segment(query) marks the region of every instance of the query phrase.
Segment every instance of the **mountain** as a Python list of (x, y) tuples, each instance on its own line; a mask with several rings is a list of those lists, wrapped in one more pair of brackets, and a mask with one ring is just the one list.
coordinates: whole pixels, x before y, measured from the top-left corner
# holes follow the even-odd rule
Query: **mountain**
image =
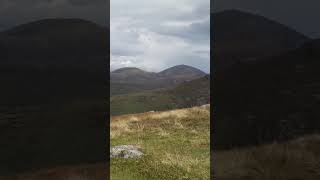
[(205, 76), (206, 74), (200, 70), (190, 66), (184, 65), (179, 65), (167, 69), (158, 73), (152, 72), (147, 72), (137, 68), (122, 68), (114, 71), (110, 73), (111, 83), (111, 88), (110, 90), (111, 96), (114, 95), (130, 93), (145, 90), (149, 90), (163, 88), (171, 87), (183, 82), (199, 78)]
[(190, 66), (184, 65), (177, 65), (179, 66), (175, 66), (162, 71), (158, 73), (161, 76), (171, 78), (176, 78), (191, 79), (195, 77), (203, 76), (206, 74), (200, 70)]
[(109, 30), (89, 21), (77, 19), (46, 19), (21, 25), (0, 33), (0, 80), (1, 84), (0, 97), (0, 127), (1, 131), (0, 142), (1, 146), (0, 153), (0, 176), (13, 174), (41, 168), (51, 168), (59, 166), (86, 164), (105, 162), (105, 140), (104, 127), (106, 122), (104, 116), (106, 109), (105, 100), (107, 96), (105, 86), (107, 82), (105, 76), (109, 45)]
[(135, 113), (164, 110), (197, 106), (210, 103), (210, 77), (211, 76), (207, 75), (200, 78), (181, 83), (175, 87), (157, 90), (141, 91), (136, 93), (132, 93), (120, 95), (116, 95), (111, 97), (110, 102), (111, 115), (115, 115)]
[(0, 33), (0, 49), (2, 53), (0, 55), (0, 68), (2, 76), (7, 78), (2, 78), (2, 92), (0, 96), (2, 100), (1, 104), (16, 103), (23, 104), (27, 102), (43, 103), (49, 99), (53, 100), (69, 98), (80, 94), (89, 96), (90, 86), (101, 86), (107, 81), (104, 77), (107, 54), (109, 36), (108, 29), (86, 20), (76, 19), (45, 19), (20, 25)]
[(312, 40), (298, 48), (279, 55), (262, 58), (256, 61), (237, 64), (233, 65), (226, 71), (217, 73), (213, 78), (214, 83), (212, 104), (218, 108), (214, 114), (215, 124), (215, 148), (226, 148), (236, 146), (259, 144), (276, 140), (285, 140), (306, 134), (320, 133), (319, 113), (320, 91), (320, 40)]
[(304, 35), (284, 25), (256, 14), (253, 14), (236, 10), (228, 10), (212, 14), (211, 23), (212, 35), (211, 39), (213, 50), (212, 57), (214, 60), (214, 66), (215, 70), (219, 70), (224, 69), (237, 62), (252, 61), (262, 58), (261, 57), (274, 55), (285, 52), (289, 50), (297, 48), (310, 39)]
[(40, 68), (51, 67), (63, 68), (70, 67), (75, 68), (90, 69), (100, 68), (101, 63), (106, 60), (107, 52), (107, 46), (109, 39), (108, 30), (105, 28), (89, 21), (78, 19), (46, 19), (32, 22), (17, 26), (6, 31), (0, 33), (0, 48), (2, 52), (0, 56), (2, 65), (19, 66), (28, 66)]
[(142, 70), (138, 68), (132, 67), (124, 67), (126, 68), (122, 68), (112, 71), (112, 73), (117, 73), (121, 74), (120, 73), (124, 74), (128, 76), (138, 74), (143, 74), (148, 72)]

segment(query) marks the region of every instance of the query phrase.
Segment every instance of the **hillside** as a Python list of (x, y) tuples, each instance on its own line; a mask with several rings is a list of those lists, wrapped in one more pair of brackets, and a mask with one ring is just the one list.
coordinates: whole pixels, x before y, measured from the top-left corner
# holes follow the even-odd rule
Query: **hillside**
[(158, 73), (158, 74), (160, 77), (164, 77), (170, 79), (176, 83), (183, 81), (191, 80), (206, 75), (204, 72), (196, 68), (190, 66), (184, 65), (177, 65), (179, 66), (174, 66), (164, 70)]
[(214, 173), (214, 179), (221, 180), (269, 180), (273, 179), (290, 180), (294, 179), (299, 180), (318, 180), (320, 177), (320, 168), (319, 164), (320, 154), (320, 139), (319, 135), (313, 135), (311, 136), (307, 136), (287, 142), (281, 143), (276, 142), (274, 143), (255, 147), (240, 149), (234, 149), (226, 151), (217, 151), (213, 152), (214, 166), (212, 166)]
[(229, 71), (221, 72), (214, 77), (215, 86), (213, 89), (213, 102), (219, 109), (215, 114), (215, 138), (216, 148), (226, 148), (241, 145), (249, 145), (270, 142), (274, 140), (284, 140), (307, 134), (319, 133), (320, 129), (320, 124), (318, 120), (320, 117), (319, 109), (320, 77), (319, 71), (320, 67), (320, 44), (318, 39), (305, 44), (299, 48), (273, 57), (263, 58), (256, 62), (240, 63), (231, 67)]
[(107, 52), (106, 50), (109, 39), (108, 30), (96, 24), (89, 21), (78, 19), (45, 19), (20, 25), (0, 33), (0, 48), (2, 52), (0, 56), (1, 60), (1, 65), (14, 66), (24, 66), (42, 68), (48, 67), (63, 68), (77, 68), (92, 70), (102, 69), (98, 66), (105, 63)]
[(236, 10), (227, 10), (221, 12), (212, 14), (211, 23), (212, 34), (215, 34), (211, 38), (211, 47), (214, 47), (212, 55), (212, 59), (214, 59), (214, 68), (216, 72), (226, 68), (235, 63), (240, 62), (257, 60), (257, 58), (279, 54), (298, 47), (310, 39), (309, 38), (291, 28), (256, 14), (253, 14)]
[(127, 159), (115, 158), (111, 159), (111, 179), (125, 179), (129, 180), (148, 179), (210, 179), (210, 112), (208, 107), (196, 107), (188, 109), (183, 109), (160, 112), (153, 112), (112, 117), (111, 120), (111, 130), (110, 134), (111, 140), (111, 146), (126, 145), (135, 145), (140, 147), (144, 155), (137, 159)]
[[(1, 85), (2, 89), (0, 95), (2, 101), (0, 105), (14, 104), (47, 103), (53, 100), (65, 100), (80, 94), (82, 95), (89, 96), (91, 87), (102, 87), (106, 81), (105, 74), (105, 64), (107, 60), (108, 38), (109, 40), (108, 30), (96, 24), (89, 21), (78, 19), (45, 19), (20, 25), (0, 33), (0, 60)], [(103, 89), (96, 95), (103, 93)]]
[(0, 180), (99, 180), (108, 179), (109, 175), (105, 172), (108, 167), (103, 163), (99, 163), (101, 164), (80, 165), (76, 166), (65, 166), (57, 168), (44, 169), (16, 175), (12, 176), (0, 176)]
[(155, 111), (172, 109), (181, 108), (191, 107), (210, 103), (210, 76), (208, 75), (201, 78), (185, 82), (178, 85), (170, 88), (157, 90), (143, 91), (136, 93), (132, 93), (123, 95), (111, 96), (110, 103), (111, 115), (114, 115), (136, 113), (151, 111)]
[(0, 79), (1, 83), (0, 98), (0, 127), (1, 131), (0, 142), (1, 146), (0, 153), (0, 176), (20, 173), (41, 168), (47, 168), (79, 164), (96, 163), (105, 161), (104, 151), (105, 141), (104, 129), (105, 125), (104, 115), (106, 107), (104, 98), (107, 96), (105, 86), (107, 81), (105, 76), (108, 44), (108, 30), (86, 20), (74, 19), (46, 19), (32, 22), (21, 25), (0, 33)]
[(182, 82), (191, 80), (199, 78), (205, 76), (206, 74), (200, 70), (190, 66), (183, 65), (179, 65), (167, 69), (158, 73), (152, 72), (147, 72), (137, 68), (122, 68), (111, 72), (110, 77), (111, 78), (110, 85), (110, 95), (112, 96), (114, 95), (125, 94), (147, 90), (152, 90), (161, 88), (165, 88), (172, 87)]

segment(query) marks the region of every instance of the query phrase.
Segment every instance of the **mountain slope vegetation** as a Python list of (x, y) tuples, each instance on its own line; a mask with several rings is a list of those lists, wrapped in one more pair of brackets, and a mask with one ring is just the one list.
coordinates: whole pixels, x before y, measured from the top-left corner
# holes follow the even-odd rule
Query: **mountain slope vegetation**
[(210, 103), (210, 78), (208, 75), (201, 78), (185, 82), (180, 84), (175, 87), (168, 88), (164, 89), (145, 91), (140, 92), (114, 96), (111, 97), (110, 102), (111, 115), (115, 115), (135, 113), (173, 109), (189, 107), (206, 104)]

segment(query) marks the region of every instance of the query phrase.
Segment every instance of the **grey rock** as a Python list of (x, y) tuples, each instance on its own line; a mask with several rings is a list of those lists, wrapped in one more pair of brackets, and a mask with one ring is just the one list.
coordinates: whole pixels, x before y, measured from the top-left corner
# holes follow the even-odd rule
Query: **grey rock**
[(138, 158), (142, 156), (143, 154), (140, 150), (140, 148), (136, 146), (132, 145), (119, 145), (121, 146), (116, 146), (111, 148), (110, 151), (110, 157), (113, 158), (122, 158), (126, 159), (131, 158)]

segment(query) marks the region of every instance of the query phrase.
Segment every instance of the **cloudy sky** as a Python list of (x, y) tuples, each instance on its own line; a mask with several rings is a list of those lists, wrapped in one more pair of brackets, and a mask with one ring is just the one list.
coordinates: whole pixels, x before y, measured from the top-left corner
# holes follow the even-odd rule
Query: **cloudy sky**
[(149, 71), (153, 71), (157, 72), (169, 67), (182, 64), (194, 66), (206, 72), (209, 72), (210, 66), (209, 52), (210, 52), (210, 0), (167, 0), (111, 0), (110, 24), (111, 38), (111, 70), (117, 69), (123, 67), (137, 67)]

